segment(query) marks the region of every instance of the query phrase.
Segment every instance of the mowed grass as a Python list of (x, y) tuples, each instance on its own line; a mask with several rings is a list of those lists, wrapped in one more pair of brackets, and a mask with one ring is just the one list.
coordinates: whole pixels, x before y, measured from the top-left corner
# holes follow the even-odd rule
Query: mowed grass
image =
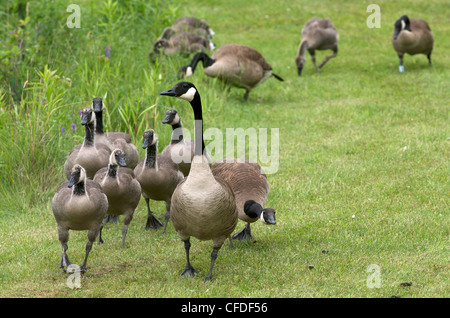
[[(52, 190), (42, 193), (42, 203), (31, 206), (15, 202), (13, 193), (3, 202), (0, 237), (0, 297), (326, 297), (449, 297), (449, 291), (449, 142), (448, 108), (450, 75), (448, 71), (450, 43), (448, 38), (449, 26), (444, 24), (446, 8), (440, 1), (378, 1), (381, 11), (381, 29), (369, 29), (366, 25), (368, 0), (357, 4), (353, 1), (292, 2), (288, 1), (197, 1), (180, 3), (179, 16), (190, 15), (206, 19), (215, 31), (214, 43), (218, 46), (233, 42), (252, 46), (263, 54), (284, 82), (270, 79), (252, 91), (247, 102), (243, 101), (244, 90), (225, 87), (222, 83), (204, 77), (201, 65), (190, 79), (199, 89), (204, 105), (205, 128), (217, 128), (224, 132), (228, 128), (280, 128), (279, 171), (268, 176), (271, 190), (266, 206), (277, 210), (277, 226), (265, 226), (259, 222), (251, 226), (257, 243), (235, 242), (235, 250), (226, 241), (215, 264), (212, 283), (202, 281), (209, 271), (211, 243), (192, 239), (191, 262), (200, 272), (195, 278), (179, 277), (185, 263), (184, 247), (170, 222), (166, 234), (144, 230), (147, 210), (142, 199), (129, 228), (125, 250), (120, 249), (122, 224), (108, 224), (103, 231), (104, 244), (94, 246), (89, 257), (87, 273), (81, 277), (81, 289), (70, 289), (65, 281), (70, 276), (58, 268), (61, 250), (51, 209)], [(319, 74), (315, 74), (309, 55), (301, 78), (297, 76), (294, 62), (302, 26), (311, 16), (330, 17), (340, 32), (339, 55), (328, 62)], [(433, 66), (428, 68), (426, 56), (405, 56), (405, 74), (398, 74), (398, 60), (390, 41), (394, 21), (403, 14), (428, 21), (435, 35)], [(154, 90), (162, 91), (176, 83), (175, 70), (189, 60), (162, 57), (159, 64), (161, 76)], [(170, 106), (179, 110), (185, 127), (193, 132), (193, 118), (189, 103), (158, 96), (158, 109), (161, 114)], [(68, 254), (73, 263), (79, 264), (83, 261), (86, 232), (71, 232)], [(367, 271), (372, 264), (379, 265), (381, 288), (370, 288), (366, 281), (372, 273)], [(156, 130), (161, 133), (159, 150), (169, 141), (170, 128), (157, 123)], [(145, 45), (136, 48), (140, 57), (151, 48), (153, 39), (146, 39)], [(128, 93), (113, 83), (107, 83), (104, 91)], [(164, 204), (152, 203), (157, 215), (163, 217)], [(35, 189), (21, 189), (16, 198), (22, 198)], [(321, 60), (328, 52), (317, 52), (317, 61)], [(63, 173), (56, 170), (47, 174), (60, 174), (62, 183)], [(411, 282), (412, 286), (401, 286), (402, 282)], [(88, 94), (80, 100), (90, 100)], [(239, 221), (237, 230), (245, 224)]]

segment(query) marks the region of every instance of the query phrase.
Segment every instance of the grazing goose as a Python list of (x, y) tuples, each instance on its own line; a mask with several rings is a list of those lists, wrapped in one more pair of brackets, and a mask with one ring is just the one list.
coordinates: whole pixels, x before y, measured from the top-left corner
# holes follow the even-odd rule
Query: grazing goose
[(431, 59), (431, 55), (433, 48), (434, 39), (433, 34), (427, 22), (420, 20), (410, 19), (405, 15), (399, 19), (394, 23), (395, 29), (392, 38), (392, 43), (394, 48), (398, 55), (400, 61), (399, 68), (400, 73), (404, 71), (403, 61), (403, 57), (405, 53), (412, 55), (419, 54), (423, 54), (427, 55), (430, 67), (432, 64)]
[(263, 208), (268, 195), (270, 188), (267, 178), (262, 169), (258, 164), (247, 159), (227, 159), (217, 161), (212, 165), (211, 169), (214, 176), (219, 177), (226, 181), (232, 189), (235, 195), (238, 212), (238, 216), (242, 221), (246, 222), (246, 226), (231, 238), (241, 240), (250, 240), (254, 241), (251, 232), (250, 224), (259, 220), (266, 224), (276, 224), (275, 217), (275, 211), (270, 208)]
[(191, 164), (194, 154), (194, 141), (192, 140), (189, 141), (184, 139), (183, 135), (182, 126), (181, 120), (177, 111), (173, 109), (168, 109), (166, 113), (165, 117), (162, 123), (171, 125), (173, 130), (170, 144), (165, 147), (161, 153), (161, 156), (168, 157), (177, 164), (180, 171), (186, 176), (189, 174)]
[(87, 259), (93, 243), (98, 235), (101, 235), (102, 221), (106, 214), (108, 207), (108, 199), (97, 182), (87, 179), (85, 168), (76, 163), (72, 168), (68, 181), (62, 183), (57, 190), (52, 200), (52, 210), (57, 223), (58, 233), (58, 238), (62, 247), (62, 254), (59, 268), (68, 268), (71, 264), (66, 252), (68, 248), (69, 230), (79, 231), (88, 230), (88, 239), (84, 261), (79, 271), (85, 272)]
[(138, 151), (136, 147), (131, 141), (131, 135), (121, 132), (110, 132), (104, 133), (103, 128), (103, 122), (102, 117), (104, 106), (101, 98), (97, 97), (93, 99), (92, 107), (95, 113), (96, 119), (95, 132), (96, 138), (95, 136), (96, 142), (106, 144), (110, 148), (110, 152), (117, 148), (121, 149), (125, 153), (127, 165), (131, 169), (135, 168), (139, 160), (139, 155)]
[(181, 275), (187, 275), (194, 276), (197, 271), (192, 266), (189, 259), (190, 243), (190, 237), (193, 236), (200, 240), (213, 240), (213, 248), (209, 273), (204, 280), (211, 280), (213, 267), (219, 251), (225, 240), (230, 237), (237, 224), (237, 213), (235, 197), (231, 188), (224, 180), (216, 177), (212, 174), (208, 158), (204, 155), (205, 149), (203, 134), (203, 126), (202, 105), (200, 95), (194, 85), (188, 82), (180, 82), (160, 95), (173, 96), (188, 101), (193, 109), (195, 121), (195, 153), (189, 174), (184, 180), (179, 183), (172, 196), (170, 217), (177, 232), (184, 244), (186, 255), (186, 265)]
[(65, 174), (68, 179), (71, 174), (72, 168), (75, 164), (80, 164), (85, 170), (88, 178), (92, 179), (98, 170), (108, 165), (110, 153), (109, 147), (101, 143), (94, 143), (94, 138), (95, 114), (89, 107), (82, 110), (81, 119), (81, 124), (85, 126), (85, 135), (83, 144), (75, 146), (70, 152), (64, 165)]
[(153, 63), (156, 59), (154, 54), (159, 54), (172, 55), (178, 53), (186, 57), (195, 52), (209, 50), (214, 50), (215, 46), (212, 42), (201, 36), (191, 33), (185, 32), (174, 34), (170, 39), (160, 38), (154, 43), (153, 47), (153, 51), (148, 54)]
[(107, 197), (109, 205), (108, 206), (107, 214), (116, 216), (120, 215), (124, 215), (124, 224), (122, 230), (122, 248), (124, 248), (125, 240), (129, 225), (133, 217), (134, 212), (139, 202), (141, 194), (141, 188), (140, 184), (136, 179), (133, 170), (127, 167), (125, 154), (121, 149), (116, 149), (111, 153), (108, 167), (100, 169), (95, 175), (93, 180), (99, 183)]
[(209, 26), (204, 19), (200, 19), (193, 17), (182, 17), (177, 20), (171, 27), (177, 32), (182, 32), (182, 31), (194, 33), (204, 36), (209, 37), (209, 38), (215, 35), (215, 33)]
[[(310, 54), (315, 68), (315, 72), (318, 73), (318, 69), (323, 67), (327, 63), (329, 59), (335, 57), (338, 52), (338, 33), (336, 29), (329, 18), (321, 19), (314, 17), (307, 22), (304, 26), (301, 33), (302, 38), (295, 61), (299, 76), (301, 76), (303, 67), (306, 61), (305, 57), (307, 49)], [(317, 68), (315, 56), (315, 50), (332, 50), (333, 54), (325, 57), (322, 63)]]
[(272, 67), (259, 52), (252, 48), (244, 45), (234, 44), (227, 44), (222, 46), (213, 53), (211, 58), (204, 52), (197, 53), (192, 60), (189, 65), (184, 66), (179, 69), (179, 75), (186, 77), (192, 76), (200, 60), (203, 64), (203, 69), (205, 74), (210, 77), (216, 77), (229, 84), (246, 90), (244, 97), (247, 101), (249, 93), (252, 89), (263, 82), (268, 78), (272, 76), (281, 81), (284, 80), (272, 72)]
[(184, 177), (181, 171), (179, 171), (177, 165), (172, 162), (169, 158), (165, 158), (157, 154), (157, 136), (153, 129), (149, 129), (143, 133), (143, 148), (146, 149), (146, 154), (144, 159), (142, 159), (134, 170), (135, 175), (141, 186), (142, 190), (142, 195), (146, 201), (148, 212), (148, 216), (145, 229), (159, 229), (162, 225), (161, 221), (155, 217), (150, 209), (149, 200), (166, 201), (166, 212), (164, 216), (165, 221), (164, 226), (163, 233), (165, 233), (166, 227), (170, 217), (170, 210), (172, 194), (178, 184)]

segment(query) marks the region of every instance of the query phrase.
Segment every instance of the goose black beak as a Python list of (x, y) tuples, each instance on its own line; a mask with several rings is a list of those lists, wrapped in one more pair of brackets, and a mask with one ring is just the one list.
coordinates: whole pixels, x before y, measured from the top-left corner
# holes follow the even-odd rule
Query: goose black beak
[(399, 34), (399, 31), (397, 30), (395, 30), (393, 37), (394, 40), (396, 40)]
[(171, 96), (177, 96), (176, 92), (175, 91), (174, 87), (173, 87), (169, 89), (160, 93), (160, 95)]
[(299, 67), (297, 68), (298, 72), (298, 76), (301, 76), (302, 71), (303, 67)]
[(172, 121), (170, 113), (169, 115), (166, 115), (162, 122), (164, 124), (166, 124)]
[(265, 220), (267, 224), (274, 225), (276, 224), (275, 215), (273, 214), (274, 215), (268, 214), (270, 215), (265, 215)]

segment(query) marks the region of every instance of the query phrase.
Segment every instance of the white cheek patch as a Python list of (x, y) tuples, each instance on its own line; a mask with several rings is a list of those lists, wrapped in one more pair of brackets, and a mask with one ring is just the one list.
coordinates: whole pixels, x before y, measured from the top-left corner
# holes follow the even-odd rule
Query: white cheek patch
[(178, 112), (175, 116), (175, 117), (170, 123), (170, 125), (174, 125), (179, 123), (180, 122), (180, 118), (178, 114)]
[(157, 135), (156, 137), (156, 133), (153, 138), (152, 143), (150, 145), (152, 146), (156, 144), (158, 140)]
[(192, 73), (192, 69), (189, 65), (186, 69), (186, 73), (185, 76), (187, 77), (192, 76), (193, 72)]
[(404, 30), (406, 24), (405, 23), (402, 19), (401, 21), (401, 30)]
[(264, 213), (263, 211), (260, 215), (260, 219), (263, 223), (267, 223), (264, 218)]
[(196, 89), (193, 87), (191, 87), (187, 92), (182, 95), (179, 96), (180, 99), (182, 99), (186, 100), (190, 102), (193, 100), (196, 93)]

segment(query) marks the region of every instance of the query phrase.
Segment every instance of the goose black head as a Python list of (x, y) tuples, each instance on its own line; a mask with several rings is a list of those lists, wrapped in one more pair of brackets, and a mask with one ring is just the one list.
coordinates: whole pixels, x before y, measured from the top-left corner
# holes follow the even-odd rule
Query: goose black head
[(263, 208), (261, 219), (264, 223), (274, 225), (276, 224), (275, 211), (274, 209), (270, 208), (265, 208), (264, 210)]
[(126, 157), (124, 152), (120, 149), (116, 149), (111, 153), (110, 160), (110, 164), (115, 165), (121, 166), (122, 167), (126, 167)]
[(153, 129), (149, 129), (143, 133), (143, 144), (142, 148), (145, 149), (150, 146), (155, 145), (157, 141), (157, 136)]
[(160, 95), (171, 96), (186, 100), (190, 102), (194, 101), (194, 97), (199, 94), (198, 93), (196, 88), (193, 83), (187, 82), (179, 82), (171, 88), (167, 90), (160, 93)]
[(170, 109), (166, 111), (166, 114), (164, 119), (162, 122), (163, 124), (167, 124), (174, 125), (178, 123), (179, 123), (180, 119), (178, 114), (176, 110), (172, 109)]
[(406, 30), (411, 32), (410, 23), (408, 16), (404, 15), (402, 17), (395, 22), (394, 27), (395, 28), (394, 31), (393, 39), (396, 40), (399, 34), (402, 30)]
[(86, 108), (82, 110), (81, 117), (81, 125), (86, 125), (93, 122), (95, 119), (95, 115), (92, 109), (90, 108)]
[(245, 214), (252, 218), (254, 218), (259, 217), (262, 222), (266, 224), (272, 224), (272, 225), (276, 224), (275, 216), (275, 212), (273, 209), (269, 208), (263, 209), (261, 205), (253, 200), (247, 200), (244, 205), (244, 210)]
[(81, 165), (77, 164), (75, 164), (72, 168), (71, 173), (69, 178), (68, 187), (71, 188), (76, 184), (77, 184), (82, 181), (85, 180), (86, 174), (85, 170)]
[(93, 98), (92, 109), (93, 107), (94, 112), (98, 112), (102, 111), (104, 107), (103, 106), (102, 98), (98, 97), (94, 97), (96, 98)]

